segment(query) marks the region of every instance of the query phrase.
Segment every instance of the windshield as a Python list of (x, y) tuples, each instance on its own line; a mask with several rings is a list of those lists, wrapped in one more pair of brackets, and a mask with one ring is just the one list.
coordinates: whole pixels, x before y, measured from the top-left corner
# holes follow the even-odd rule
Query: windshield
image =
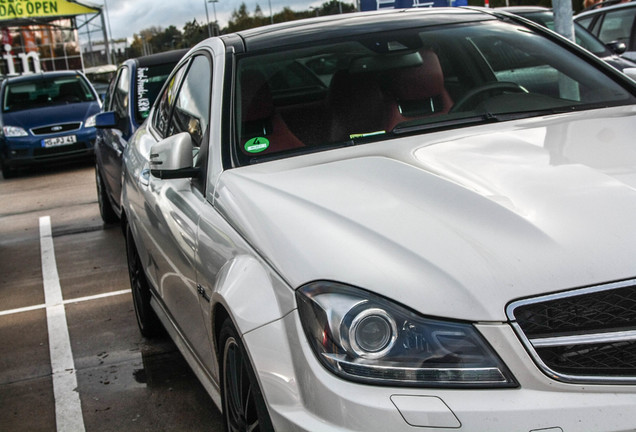
[(386, 139), (397, 134), (420, 133), (427, 130), (540, 115), (553, 112), (595, 108), (634, 103), (634, 98), (630, 92), (584, 60), (540, 35), (521, 27), (493, 21), (489, 22), (356, 36), (347, 41), (243, 57), (238, 62), (235, 96), (235, 113), (239, 162), (245, 164), (293, 153), (313, 151)]
[(78, 75), (74, 76), (66, 76), (54, 78), (45, 78), (41, 76), (35, 76), (29, 80), (22, 80), (12, 83), (8, 83), (4, 91), (3, 104), (3, 112), (10, 112), (46, 106), (73, 103), (94, 101), (97, 99), (86, 82), (81, 76)]

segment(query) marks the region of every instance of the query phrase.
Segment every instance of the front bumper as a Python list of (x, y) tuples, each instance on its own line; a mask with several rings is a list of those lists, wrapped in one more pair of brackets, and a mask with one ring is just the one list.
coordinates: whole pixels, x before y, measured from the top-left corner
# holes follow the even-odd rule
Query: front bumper
[(43, 140), (49, 138), (53, 138), (57, 135), (48, 135), (16, 137), (4, 138), (2, 144), (2, 158), (6, 166), (12, 168), (62, 161), (78, 160), (93, 157), (96, 133), (94, 128), (87, 128), (72, 132), (76, 137), (76, 142), (72, 144), (61, 145), (47, 148), (43, 146)]
[(520, 384), (518, 389), (420, 389), (365, 385), (342, 380), (325, 370), (315, 357), (307, 342), (295, 310), (282, 319), (246, 334), (245, 341), (256, 369), (276, 431), (432, 431), (453, 430), (477, 432), (518, 431), (615, 432), (633, 430), (636, 425), (636, 386), (581, 386), (557, 382), (544, 375), (534, 364), (509, 326), (502, 324), (477, 326), (506, 363)]

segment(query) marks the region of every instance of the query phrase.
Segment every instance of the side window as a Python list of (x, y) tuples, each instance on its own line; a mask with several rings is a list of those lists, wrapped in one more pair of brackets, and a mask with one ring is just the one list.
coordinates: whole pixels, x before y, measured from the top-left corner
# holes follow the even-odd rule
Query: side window
[(111, 102), (111, 110), (116, 112), (120, 118), (128, 118), (128, 100), (130, 84), (130, 75), (128, 67), (123, 67), (120, 73), (113, 91)]
[(593, 20), (594, 16), (588, 16), (577, 20), (576, 22), (585, 28), (591, 31), (591, 24)]
[(636, 13), (636, 8), (632, 7), (607, 12), (603, 19), (598, 37), (605, 43), (616, 42), (614, 41), (622, 42), (628, 45), (630, 36)]
[(175, 106), (169, 123), (167, 135), (172, 135), (183, 132), (190, 132), (194, 147), (200, 147), (203, 137), (206, 133), (208, 128), (210, 109), (210, 98), (211, 74), (210, 63), (207, 57), (200, 55), (194, 58), (184, 80), (175, 102)]
[(153, 118), (153, 126), (159, 133), (162, 138), (166, 137), (166, 128), (169, 122), (170, 114), (175, 102), (175, 97), (182, 77), (186, 69), (187, 64), (184, 64), (177, 72), (172, 75), (159, 98)]
[(119, 82), (121, 75), (126, 68), (122, 66), (118, 69), (116, 74), (114, 75), (109, 83), (107, 91), (104, 98), (103, 106), (105, 111), (113, 111), (113, 98), (115, 90)]

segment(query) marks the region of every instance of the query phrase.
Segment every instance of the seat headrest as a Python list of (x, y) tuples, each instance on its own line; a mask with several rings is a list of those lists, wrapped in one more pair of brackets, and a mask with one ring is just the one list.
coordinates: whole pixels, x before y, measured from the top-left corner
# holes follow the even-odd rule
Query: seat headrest
[(423, 61), (422, 65), (400, 69), (391, 74), (390, 87), (392, 94), (399, 100), (414, 100), (430, 98), (440, 94), (444, 91), (444, 81), (443, 72), (438, 58), (436, 54), (429, 50), (420, 52)]
[(274, 113), (274, 105), (270, 87), (266, 81), (265, 77), (260, 71), (254, 70), (246, 70), (241, 73), (240, 82), (241, 86), (242, 120), (244, 122), (254, 121), (271, 117)]

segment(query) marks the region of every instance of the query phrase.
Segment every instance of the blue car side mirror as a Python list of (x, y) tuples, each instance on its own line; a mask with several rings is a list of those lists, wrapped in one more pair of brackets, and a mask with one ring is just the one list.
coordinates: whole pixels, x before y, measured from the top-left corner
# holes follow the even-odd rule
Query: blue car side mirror
[(111, 111), (109, 112), (105, 112), (97, 114), (95, 118), (95, 128), (118, 128), (119, 119), (117, 118), (119, 117), (115, 112)]

